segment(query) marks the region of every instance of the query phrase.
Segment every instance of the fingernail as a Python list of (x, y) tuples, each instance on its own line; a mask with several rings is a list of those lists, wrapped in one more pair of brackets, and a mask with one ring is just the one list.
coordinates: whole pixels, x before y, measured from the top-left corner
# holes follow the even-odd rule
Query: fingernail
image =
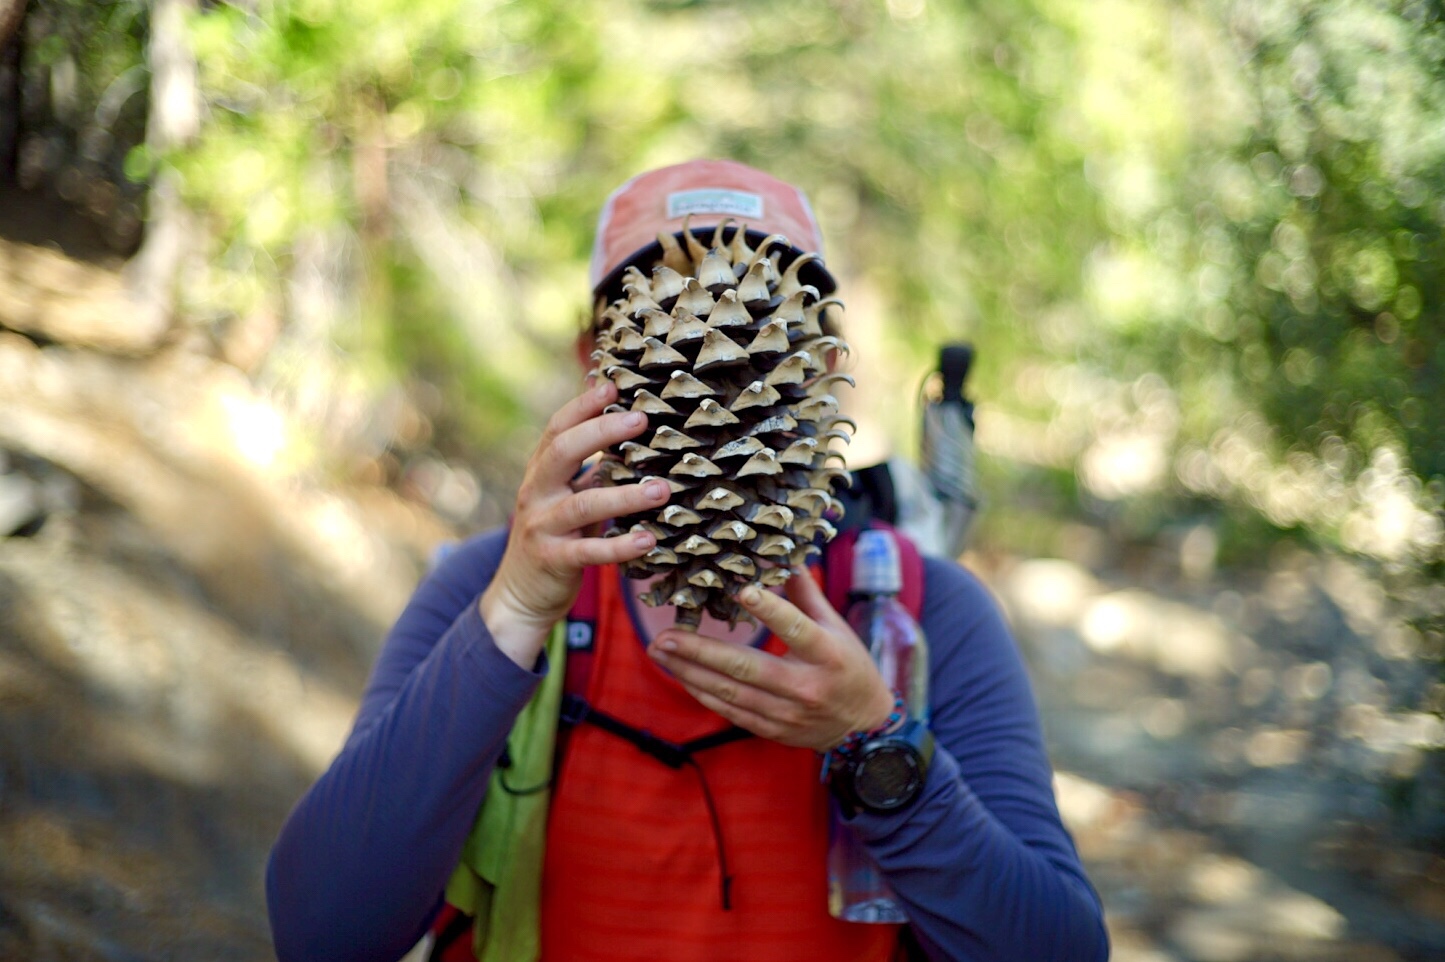
[(738, 597), (739, 601), (743, 604), (750, 607), (755, 605), (761, 600), (761, 592), (756, 586), (750, 585), (745, 587), (739, 592)]
[(641, 426), (646, 423), (646, 415), (640, 412), (631, 412), (624, 417), (624, 425), (628, 428), (636, 428)]
[(600, 379), (595, 389), (595, 393), (598, 398), (602, 399), (606, 397), (612, 385), (610, 381)]
[(676, 641), (669, 637), (663, 637), (654, 642), (654, 648), (666, 653), (676, 652), (678, 646)]
[(653, 481), (646, 485), (644, 490), (646, 495), (651, 499), (657, 499), (665, 497), (669, 491), (668, 485), (664, 482), (658, 481)]
[(655, 538), (651, 533), (645, 532), (639, 532), (633, 536), (633, 541), (638, 547), (645, 548), (651, 548), (655, 543)]

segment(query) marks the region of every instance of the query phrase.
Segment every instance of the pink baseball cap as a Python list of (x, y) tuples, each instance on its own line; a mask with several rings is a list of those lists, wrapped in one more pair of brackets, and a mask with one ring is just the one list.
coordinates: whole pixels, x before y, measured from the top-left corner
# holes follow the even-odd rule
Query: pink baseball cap
[[(727, 218), (748, 226), (748, 239), (753, 245), (769, 234), (782, 234), (788, 239), (791, 252), (784, 251), (785, 264), (801, 252), (821, 252), (822, 237), (809, 202), (800, 189), (761, 171), (735, 161), (699, 159), (638, 174), (613, 192), (603, 206), (596, 231), (589, 277), (595, 294), (610, 290), (628, 265), (662, 256), (657, 234), (667, 232), (680, 235), (685, 217), (699, 240), (708, 241), (704, 228), (709, 230)], [(832, 277), (817, 261), (803, 267), (803, 279), (828, 294), (837, 287)]]

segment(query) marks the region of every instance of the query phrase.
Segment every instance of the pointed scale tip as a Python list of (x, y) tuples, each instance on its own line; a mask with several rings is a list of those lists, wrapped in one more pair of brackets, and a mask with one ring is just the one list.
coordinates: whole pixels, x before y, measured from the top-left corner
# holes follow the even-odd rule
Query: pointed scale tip
[(756, 262), (750, 267), (737, 287), (737, 299), (750, 306), (770, 303), (773, 296), (768, 284), (768, 271), (766, 257), (762, 261)]
[(786, 352), (789, 348), (788, 326), (786, 322), (775, 315), (757, 333), (746, 349), (748, 354), (755, 357), (768, 357)]
[(746, 235), (748, 230), (748, 225), (744, 222), (735, 232), (730, 243), (730, 251), (735, 270), (739, 276), (745, 272), (755, 252), (747, 243)]
[(638, 286), (629, 284), (624, 287), (624, 292), (628, 295), (625, 308), (628, 313), (635, 316), (640, 312), (647, 309), (657, 309), (659, 305), (657, 300), (653, 297), (651, 291)]
[(682, 232), (685, 249), (695, 270), (686, 273), (693, 273), (706, 255), (707, 249), (697, 238), (693, 233), (690, 225), (691, 213), (684, 217)]
[(718, 293), (735, 285), (736, 279), (730, 262), (724, 252), (724, 248), (714, 248), (706, 253), (699, 265), (697, 277), (698, 283), (712, 293)]
[(776, 280), (777, 274), (771, 263), (770, 256), (770, 248), (775, 245), (780, 244), (787, 247), (790, 243), (785, 235), (779, 234), (771, 234), (764, 238), (759, 244), (749, 264), (749, 270), (760, 264), (765, 264), (772, 275), (769, 279)]
[[(811, 287), (800, 282), (799, 273), (802, 268), (808, 264), (817, 263), (821, 268), (822, 264), (822, 256), (815, 252), (806, 252), (795, 257), (779, 280), (776, 294), (786, 298)], [(819, 296), (816, 288), (811, 288), (814, 300)]]
[(708, 328), (693, 368), (694, 371), (699, 372), (721, 367), (733, 366), (747, 361), (749, 355), (743, 347), (716, 328)]
[(692, 267), (691, 261), (673, 233), (661, 232), (657, 237), (663, 251), (663, 264), (681, 275), (690, 274)]
[(719, 427), (727, 425), (740, 423), (740, 419), (710, 398), (703, 398), (698, 407), (688, 418), (684, 424), (685, 429), (700, 427)]
[(739, 300), (737, 291), (729, 289), (722, 292), (707, 317), (707, 323), (709, 327), (717, 329), (737, 328), (750, 326), (753, 321), (751, 314)]
[[(704, 340), (710, 329), (706, 326), (705, 322), (696, 316), (681, 312), (680, 316), (674, 318), (673, 327), (667, 334), (666, 343), (671, 346), (693, 344)], [(673, 314), (680, 314), (675, 310)]]
[(668, 383), (663, 387), (660, 396), (664, 399), (680, 398), (693, 399), (715, 396), (718, 392), (706, 383), (686, 371), (679, 369), (671, 372)]
[(653, 393), (645, 389), (638, 389), (629, 410), (638, 411), (647, 414), (679, 414), (676, 409)]
[(711, 240), (710, 245), (712, 249), (723, 249), (731, 261), (732, 253), (730, 246), (726, 245), (723, 236), (726, 227), (736, 222), (733, 217), (725, 217), (715, 228)]
[(687, 358), (678, 351), (655, 337), (649, 337), (645, 340), (647, 346), (637, 366), (644, 370), (667, 367), (677, 367), (687, 364)]
[(654, 268), (651, 288), (652, 298), (660, 305), (668, 300), (676, 298), (683, 292), (686, 282), (686, 277), (683, 273), (663, 264)]
[(682, 292), (678, 298), (674, 311), (681, 310), (687, 313), (700, 316), (707, 316), (713, 309), (716, 302), (712, 293), (696, 278), (687, 278)]

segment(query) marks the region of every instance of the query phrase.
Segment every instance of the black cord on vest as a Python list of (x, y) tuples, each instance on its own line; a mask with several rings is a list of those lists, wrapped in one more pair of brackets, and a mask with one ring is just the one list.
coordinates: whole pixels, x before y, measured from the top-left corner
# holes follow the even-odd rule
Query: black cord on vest
[(731, 890), (733, 878), (728, 869), (720, 817), (704, 772), (694, 757), (694, 753), (753, 737), (752, 733), (736, 726), (681, 744), (673, 743), (594, 708), (583, 697), (569, 693), (564, 695), (561, 711), (561, 722), (568, 725), (591, 724), (628, 741), (642, 751), (671, 768), (692, 767), (697, 773), (711, 824), (719, 861), (721, 903), (724, 910), (731, 910)]
[(551, 787), (552, 779), (548, 779), (534, 786), (523, 788), (515, 788), (507, 781), (507, 773), (513, 765), (508, 743), (504, 748), (496, 763), (498, 782), (501, 788), (509, 794), (515, 796), (525, 796), (539, 793)]
[(697, 773), (699, 782), (712, 826), (718, 857), (720, 873), (720, 891), (722, 908), (726, 911), (731, 911), (731, 886), (733, 880), (728, 868), (720, 818), (703, 769), (694, 758), (688, 757), (685, 762)]

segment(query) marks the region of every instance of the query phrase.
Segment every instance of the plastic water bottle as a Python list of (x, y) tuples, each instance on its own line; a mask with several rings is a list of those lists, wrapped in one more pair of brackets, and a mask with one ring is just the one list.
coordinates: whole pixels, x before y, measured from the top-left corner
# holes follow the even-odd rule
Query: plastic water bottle
[[(852, 628), (867, 645), (887, 684), (902, 694), (909, 717), (927, 719), (928, 654), (922, 630), (897, 597), (903, 583), (898, 545), (890, 531), (868, 529), (860, 533), (854, 549), (852, 593), (859, 598), (849, 607), (848, 620)], [(844, 819), (834, 801), (828, 859), (829, 909), (832, 916), (846, 921), (876, 923), (903, 923), (909, 920), (864, 845)]]

